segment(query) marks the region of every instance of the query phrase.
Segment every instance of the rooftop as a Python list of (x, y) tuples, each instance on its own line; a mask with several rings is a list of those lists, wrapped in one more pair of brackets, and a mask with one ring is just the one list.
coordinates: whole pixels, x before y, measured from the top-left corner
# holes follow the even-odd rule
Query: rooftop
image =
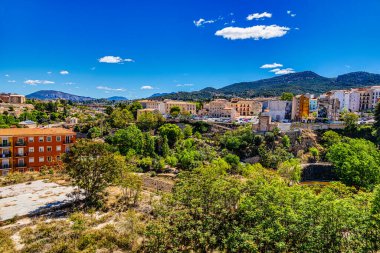
[(20, 136), (41, 135), (49, 135), (66, 134), (70, 134), (72, 135), (76, 133), (71, 130), (70, 130), (62, 128), (33, 128), (35, 129), (29, 128), (8, 128), (4, 129), (0, 129), (0, 136)]

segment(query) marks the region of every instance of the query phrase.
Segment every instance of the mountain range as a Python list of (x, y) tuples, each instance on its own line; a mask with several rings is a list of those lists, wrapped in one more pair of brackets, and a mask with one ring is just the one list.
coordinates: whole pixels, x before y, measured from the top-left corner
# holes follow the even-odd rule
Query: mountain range
[[(69, 100), (75, 102), (84, 102), (88, 101), (99, 100), (94, 98), (76, 95), (71, 94), (59, 91), (51, 90), (42, 90), (35, 92), (25, 96), (29, 99), (52, 100), (57, 99), (62, 99)], [(111, 97), (105, 99), (111, 101), (122, 101), (129, 100), (125, 97), (119, 96), (115, 96)]]
[(302, 94), (306, 93), (319, 94), (336, 89), (348, 89), (356, 87), (363, 87), (376, 85), (380, 85), (380, 74), (376, 74), (365, 72), (354, 72), (346, 74), (333, 78), (323, 77), (311, 71), (303, 71), (305, 72), (300, 72), (288, 74), (271, 78), (248, 82), (242, 82), (229, 85), (219, 89), (208, 87), (198, 91), (188, 92), (180, 92), (162, 95), (163, 96), (156, 95), (153, 99), (161, 99), (165, 98), (172, 99), (190, 100), (209, 99), (216, 97), (230, 97), (235, 96), (252, 98), (253, 97), (261, 97), (278, 96), (285, 92), (290, 92), (294, 94)]
[[(312, 93), (317, 95), (331, 90), (340, 89), (348, 89), (358, 87), (363, 87), (376, 85), (380, 85), (380, 74), (376, 74), (365, 72), (354, 72), (331, 78), (321, 76), (311, 71), (304, 71), (255, 81), (235, 83), (218, 89), (210, 87), (205, 88), (199, 91), (187, 92), (158, 93), (148, 97), (151, 99), (165, 99), (192, 100), (200, 100), (211, 99), (215, 97), (231, 97), (235, 96), (248, 98), (259, 97), (279, 96), (284, 92), (289, 92), (296, 94)], [(50, 100), (51, 99), (64, 99), (76, 102), (83, 102), (97, 100), (90, 97), (80, 96), (53, 90), (41, 90), (28, 95), (25, 97), (32, 99)], [(124, 97), (116, 96), (105, 99), (111, 101), (121, 101), (128, 99)]]

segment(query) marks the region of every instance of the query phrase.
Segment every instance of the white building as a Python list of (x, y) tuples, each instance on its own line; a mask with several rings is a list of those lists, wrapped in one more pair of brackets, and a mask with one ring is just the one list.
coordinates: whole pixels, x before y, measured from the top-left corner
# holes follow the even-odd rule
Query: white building
[(350, 93), (352, 93), (348, 90), (333, 90), (329, 92), (331, 98), (335, 98), (339, 100), (340, 104), (340, 106), (339, 110), (341, 111), (345, 110), (349, 110), (350, 106)]
[(349, 100), (349, 105), (348, 110), (352, 112), (356, 112), (360, 111), (360, 94), (358, 90), (354, 89), (352, 89), (350, 93)]
[(290, 121), (291, 114), (291, 110), (292, 102), (290, 101), (274, 100), (270, 100), (265, 103), (267, 103), (267, 107), (264, 114), (270, 116), (273, 121), (281, 122), (285, 119), (289, 119)]

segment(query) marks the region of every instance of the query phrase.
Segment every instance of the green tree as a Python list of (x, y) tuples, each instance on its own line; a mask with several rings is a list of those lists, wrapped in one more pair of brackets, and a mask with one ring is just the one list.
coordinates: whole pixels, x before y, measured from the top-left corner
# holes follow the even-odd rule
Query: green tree
[(179, 115), (181, 112), (181, 108), (177, 106), (173, 106), (170, 110), (170, 115), (175, 118), (175, 117), (179, 116)]
[(283, 177), (287, 179), (291, 182), (293, 183), (297, 183), (300, 182), (301, 178), (301, 172), (302, 170), (300, 161), (297, 159), (290, 159), (280, 164), (278, 169), (278, 173)]
[(125, 129), (121, 129), (117, 130), (112, 138), (108, 139), (109, 142), (114, 145), (117, 146), (121, 154), (127, 154), (130, 149), (132, 149), (138, 154), (142, 154), (143, 149), (143, 134), (139, 128), (135, 125), (133, 124), (131, 125)]
[(362, 187), (370, 189), (373, 189), (375, 185), (380, 184), (380, 152), (372, 142), (361, 139), (353, 139), (347, 138), (344, 142), (340, 142), (333, 145), (329, 148), (326, 156), (330, 162), (332, 162), (341, 181), (348, 185), (352, 185), (358, 187)]
[(98, 138), (102, 136), (102, 130), (98, 127), (93, 127), (89, 129), (88, 134), (90, 138)]
[(148, 131), (154, 129), (155, 129), (164, 123), (165, 121), (164, 117), (159, 113), (157, 112), (145, 112), (147, 113), (143, 113), (138, 116), (137, 123), (140, 129), (144, 131)]
[(321, 139), (324, 144), (325, 147), (329, 147), (341, 141), (342, 140), (342, 136), (341, 136), (337, 133), (335, 131), (329, 130), (323, 134)]
[(162, 155), (163, 157), (167, 157), (169, 155), (170, 149), (168, 139), (166, 135), (162, 137), (163, 142), (162, 143)]
[(191, 125), (186, 124), (184, 129), (183, 130), (184, 137), (187, 138), (191, 137), (193, 133), (193, 127), (192, 129)]
[(139, 109), (143, 109), (143, 108), (140, 102), (136, 101), (134, 101), (134, 102), (127, 106), (127, 108), (132, 114), (135, 120), (136, 118), (137, 120), (137, 112)]
[(162, 137), (166, 136), (170, 147), (173, 147), (177, 141), (181, 139), (183, 135), (181, 130), (177, 125), (173, 124), (165, 124), (159, 128), (159, 133)]
[(319, 158), (319, 150), (315, 147), (311, 147), (310, 146), (309, 151), (313, 157), (314, 162), (317, 162)]
[(283, 92), (280, 99), (286, 101), (292, 101), (294, 95), (291, 93), (287, 92)]
[(345, 130), (348, 132), (356, 131), (357, 129), (359, 116), (357, 114), (348, 112), (342, 115), (342, 118), (345, 124)]
[(113, 127), (120, 128), (124, 128), (128, 126), (128, 124), (133, 122), (134, 120), (133, 114), (128, 110), (127, 109), (123, 109), (117, 108), (118, 109), (114, 109), (110, 116), (110, 119)]
[(154, 137), (153, 137), (148, 133), (143, 133), (143, 151), (144, 155), (153, 157), (154, 155), (155, 157), (155, 142)]
[(91, 205), (99, 206), (102, 202), (104, 190), (116, 181), (120, 176), (121, 172), (125, 165), (124, 157), (115, 154), (111, 151), (111, 147), (107, 144), (95, 142), (78, 141), (70, 150), (70, 152), (65, 155), (63, 160), (67, 174), (72, 178), (73, 184), (83, 190), (86, 202)]
[(282, 143), (285, 148), (289, 148), (291, 144), (290, 139), (287, 135), (286, 135), (282, 137)]

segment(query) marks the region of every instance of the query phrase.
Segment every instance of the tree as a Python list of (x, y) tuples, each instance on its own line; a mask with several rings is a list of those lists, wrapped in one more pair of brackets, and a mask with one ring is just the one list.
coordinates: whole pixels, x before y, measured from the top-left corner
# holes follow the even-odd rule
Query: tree
[(166, 136), (170, 147), (173, 147), (176, 142), (182, 138), (182, 132), (180, 128), (177, 125), (173, 124), (165, 124), (159, 128), (159, 133), (162, 137)]
[(287, 179), (292, 183), (296, 183), (300, 182), (301, 178), (301, 164), (299, 160), (297, 159), (290, 159), (280, 164), (278, 169), (278, 173), (283, 177)]
[(337, 133), (335, 131), (329, 130), (323, 134), (321, 139), (324, 144), (325, 147), (329, 147), (341, 141), (342, 140), (342, 136), (341, 136)]
[(227, 154), (223, 159), (230, 165), (233, 170), (233, 172), (238, 172), (235, 170), (239, 167), (240, 163), (240, 159), (237, 155), (231, 154)]
[(116, 182), (119, 177), (125, 165), (124, 157), (115, 154), (111, 151), (111, 147), (107, 144), (98, 142), (78, 141), (71, 149), (68, 154), (64, 155), (63, 162), (64, 160), (65, 169), (67, 173), (72, 179), (74, 185), (79, 187), (83, 191), (86, 201), (89, 205), (100, 206), (102, 202), (103, 193), (106, 188)]
[(282, 137), (282, 143), (285, 148), (289, 148), (291, 144), (290, 139), (287, 135), (286, 135)]
[(143, 151), (144, 155), (153, 157), (154, 155), (155, 157), (155, 141), (153, 137), (148, 133), (143, 133)]
[(135, 120), (136, 118), (137, 120), (137, 112), (139, 109), (143, 109), (142, 105), (140, 105), (142, 104), (136, 101), (133, 102), (133, 103), (127, 106), (127, 108), (132, 114)]
[(98, 127), (93, 127), (89, 129), (88, 134), (90, 138), (98, 138), (102, 136), (102, 130)]
[(121, 154), (127, 154), (130, 149), (132, 149), (138, 154), (142, 154), (143, 149), (143, 134), (139, 128), (135, 125), (133, 124), (131, 125), (125, 129), (120, 129), (115, 132), (114, 136), (109, 139), (108, 141), (113, 144), (117, 146)]
[(184, 129), (183, 130), (184, 137), (187, 138), (191, 137), (193, 133), (193, 127), (192, 129), (191, 125), (186, 124)]
[(113, 127), (120, 128), (124, 128), (128, 126), (128, 124), (133, 122), (134, 121), (133, 114), (129, 111), (130, 110), (117, 108), (118, 109), (114, 109), (110, 116), (111, 122)]
[(162, 146), (162, 155), (163, 157), (167, 157), (169, 155), (170, 149), (167, 136), (166, 135), (161, 138), (163, 139)]
[(155, 129), (161, 125), (165, 120), (163, 116), (159, 113), (157, 112), (147, 112), (139, 115), (137, 119), (137, 123), (140, 129), (144, 131), (148, 131), (154, 129)]
[(314, 162), (317, 162), (319, 158), (319, 150), (315, 147), (311, 147), (310, 146), (309, 151), (313, 157)]
[(339, 142), (333, 145), (329, 148), (326, 156), (329, 161), (333, 163), (336, 172), (342, 182), (348, 185), (370, 189), (373, 189), (375, 185), (380, 184), (380, 152), (377, 148), (374, 143), (361, 139), (352, 139), (348, 138), (343, 142)]
[(374, 116), (375, 114), (375, 120), (374, 127), (377, 133), (379, 143), (380, 141), (380, 102), (378, 102), (376, 106)]
[(179, 115), (181, 112), (181, 108), (177, 106), (173, 106), (170, 110), (170, 115), (175, 118), (175, 117), (179, 116)]
[(283, 92), (280, 99), (286, 101), (292, 101), (294, 95), (291, 93), (287, 92)]
[(126, 170), (125, 169), (122, 173), (121, 177), (118, 178), (117, 184), (122, 190), (122, 195), (121, 200), (123, 204), (127, 207), (132, 206), (136, 206), (138, 199), (142, 189), (142, 179), (141, 177)]
[(349, 112), (343, 114), (342, 118), (345, 123), (345, 130), (348, 132), (356, 131), (357, 129), (358, 122), (359, 116), (357, 114)]

